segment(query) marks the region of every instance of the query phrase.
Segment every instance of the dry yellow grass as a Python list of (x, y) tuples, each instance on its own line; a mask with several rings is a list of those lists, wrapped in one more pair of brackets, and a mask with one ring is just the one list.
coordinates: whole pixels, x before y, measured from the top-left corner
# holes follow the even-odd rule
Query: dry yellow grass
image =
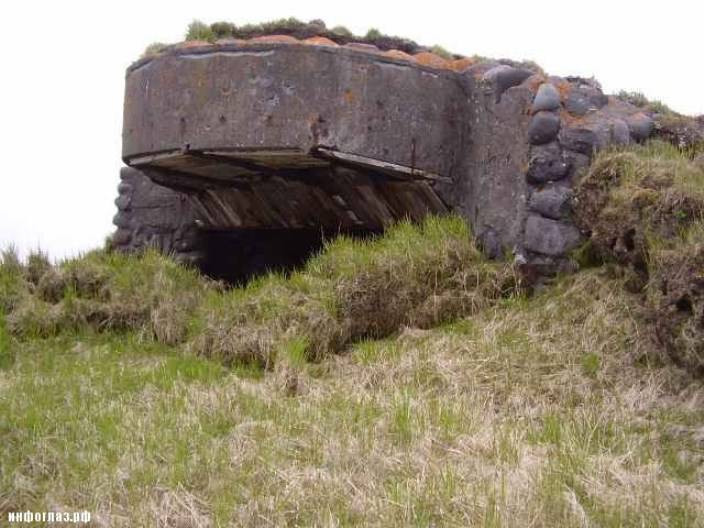
[(654, 335), (661, 348), (683, 366), (704, 375), (704, 222), (704, 169), (694, 160), (694, 152), (684, 151), (663, 142), (652, 142), (646, 145), (600, 153), (578, 188), (576, 206), (577, 219), (583, 228), (591, 233), (590, 243), (602, 259), (618, 262), (630, 276), (628, 289), (644, 292)]
[(305, 357), (305, 343), (295, 339), (285, 342), (273, 372), (241, 367), (234, 370), (128, 334), (66, 337), (18, 343), (13, 365), (0, 373), (0, 509), (43, 509), (49, 505), (92, 510), (96, 526), (701, 526), (704, 518), (704, 387), (685, 372), (653, 355), (638, 314), (639, 302), (599, 269), (565, 278), (530, 299), (514, 297), (433, 329), (406, 328), (388, 339), (361, 341), (344, 353), (311, 364)]
[[(704, 388), (701, 381), (672, 363), (655, 341), (642, 295), (629, 293), (613, 267), (605, 266), (559, 279), (529, 298), (518, 293), (510, 267), (485, 261), (470, 242), (468, 227), (455, 218), (430, 220), (422, 226), (401, 225), (374, 242), (337, 241), (291, 277), (269, 276), (227, 293), (154, 253), (140, 259), (96, 253), (51, 270), (37, 257), (30, 271), (8, 251), (0, 264), (0, 519), (9, 511), (90, 510), (95, 526), (215, 527), (220, 526), (702, 526), (704, 522)], [(692, 230), (682, 248), (697, 247), (698, 235)]]
[(509, 264), (487, 261), (473, 243), (470, 230), (460, 217), (430, 218), (418, 226), (403, 221), (389, 229), (383, 237), (373, 240), (363, 240), (341, 237), (326, 246), (323, 252), (309, 261), (305, 268), (287, 277), (270, 275), (253, 282), (246, 287), (225, 293), (215, 292), (200, 305), (192, 326), (189, 350), (231, 364), (253, 362), (269, 367), (273, 365), (279, 350), (292, 338), (305, 342), (305, 357), (310, 360), (317, 360), (342, 351), (351, 343), (368, 338), (383, 338), (394, 334), (404, 325), (431, 327), (454, 318), (473, 313), (516, 291), (516, 279)]

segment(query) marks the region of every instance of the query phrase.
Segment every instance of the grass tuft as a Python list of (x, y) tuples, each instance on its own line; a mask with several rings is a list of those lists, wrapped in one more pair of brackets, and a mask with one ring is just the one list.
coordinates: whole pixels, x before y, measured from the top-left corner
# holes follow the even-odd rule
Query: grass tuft
[(210, 26), (199, 20), (193, 20), (188, 26), (185, 38), (186, 41), (199, 41), (214, 42), (216, 35)]
[(629, 275), (628, 288), (646, 293), (648, 309), (653, 322), (654, 338), (673, 360), (704, 375), (704, 294), (699, 286), (704, 268), (704, 171), (687, 153), (668, 143), (654, 141), (647, 144), (599, 154), (578, 189), (576, 196), (576, 217), (582, 228), (591, 233), (591, 247), (602, 260), (619, 262)]
[(16, 248), (12, 245), (0, 251), (0, 316), (3, 314), (13, 310), (21, 298), (26, 288), (26, 284), (24, 280), (24, 267), (19, 258)]
[[(162, 52), (168, 48), (168, 44), (163, 43), (159, 42), (153, 42), (147, 46), (142, 54), (141, 58), (145, 58), (152, 57), (158, 55)], [(106, 241), (106, 246), (110, 245), (110, 241)]]
[(446, 49), (443, 47), (439, 45), (435, 45), (431, 47), (431, 52), (447, 60), (452, 60), (454, 59), (454, 55)]
[(636, 91), (628, 92), (630, 91), (621, 90), (616, 95), (617, 98), (623, 101), (648, 111), (655, 113), (667, 115), (678, 115), (673, 110), (659, 100), (650, 100), (641, 92)]
[(7, 316), (8, 330), (15, 335), (27, 337), (36, 336), (47, 337), (63, 332), (75, 332), (88, 329), (100, 332), (133, 330), (167, 344), (176, 344), (185, 338), (189, 318), (200, 298), (211, 286), (200, 278), (197, 272), (184, 268), (155, 252), (148, 252), (141, 256), (131, 256), (101, 251), (94, 251), (82, 257), (66, 261), (55, 267), (34, 266), (30, 256), (22, 282), (7, 280), (17, 293), (12, 298), (12, 307)]
[(292, 338), (305, 339), (308, 359), (314, 361), (341, 351), (349, 344), (360, 340), (384, 338), (398, 332), (404, 325), (426, 328), (472, 313), (515, 291), (514, 277), (508, 265), (488, 262), (472, 243), (471, 234), (465, 222), (457, 217), (436, 218), (432, 217), (419, 226), (404, 222), (390, 228), (383, 237), (372, 241), (341, 237), (328, 244), (320, 254), (309, 261), (305, 269), (286, 280), (279, 275), (270, 275), (247, 286), (222, 295), (211, 296), (201, 307), (191, 330), (193, 351), (231, 363), (254, 361), (267, 368), (273, 364), (279, 344)]

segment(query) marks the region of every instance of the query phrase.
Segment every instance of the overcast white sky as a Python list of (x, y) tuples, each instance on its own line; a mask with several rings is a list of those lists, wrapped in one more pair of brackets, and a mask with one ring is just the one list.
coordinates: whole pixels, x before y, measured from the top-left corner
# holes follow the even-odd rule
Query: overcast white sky
[(456, 53), (534, 60), (551, 74), (595, 76), (607, 91), (638, 90), (686, 114), (704, 114), (704, 24), (704, 5), (700, 0), (641, 1), (597, 0), (457, 2), (434, 0), (430, 2), (349, 0), (343, 3), (329, 0), (186, 1), (178, 0), (101, 2), (4, 0), (0, 9), (3, 22), (0, 37), (3, 53), (0, 82), (0, 146), (4, 154), (0, 168), (0, 248), (12, 242), (23, 252), (40, 246), (56, 259), (99, 246), (110, 232), (120, 165), (122, 105), (125, 69), (153, 41), (172, 42), (182, 40), (187, 24), (196, 17), (208, 23), (224, 19), (239, 24), (292, 16), (305, 20), (323, 18), (329, 27), (341, 24), (362, 35), (371, 27), (430, 45), (437, 43)]

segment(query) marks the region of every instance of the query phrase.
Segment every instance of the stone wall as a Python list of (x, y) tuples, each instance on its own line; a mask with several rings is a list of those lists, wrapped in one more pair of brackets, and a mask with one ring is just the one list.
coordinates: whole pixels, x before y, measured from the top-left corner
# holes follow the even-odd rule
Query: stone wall
[(156, 184), (140, 171), (129, 167), (123, 167), (120, 172), (120, 182), (118, 186), (118, 197), (115, 201), (118, 210), (113, 220), (117, 228), (111, 239), (113, 248), (127, 252), (135, 252), (151, 247), (168, 254), (173, 254), (178, 260), (198, 265), (202, 256), (199, 246), (198, 231), (196, 223), (196, 211), (188, 195)]

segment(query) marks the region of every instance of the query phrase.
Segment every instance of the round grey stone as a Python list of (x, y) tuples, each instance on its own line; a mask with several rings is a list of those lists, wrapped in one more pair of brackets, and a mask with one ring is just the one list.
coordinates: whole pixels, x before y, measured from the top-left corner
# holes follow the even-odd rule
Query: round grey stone
[(130, 241), (132, 237), (132, 232), (126, 229), (118, 228), (112, 236), (111, 241), (113, 245), (127, 245)]
[(534, 73), (530, 70), (518, 68), (502, 64), (494, 67), (487, 71), (483, 76), (483, 80), (493, 83), (495, 87), (497, 103), (499, 101), (502, 94), (511, 87), (519, 85)]
[(577, 91), (572, 91), (568, 96), (565, 102), (565, 107), (567, 111), (574, 115), (578, 116), (582, 116), (586, 114), (589, 110), (593, 108), (589, 100)]
[(560, 142), (565, 149), (591, 156), (599, 145), (599, 139), (593, 130), (586, 128), (571, 128), (567, 129), (563, 129), (560, 135)]
[(113, 224), (119, 228), (123, 228), (128, 229), (131, 227), (131, 218), (129, 214), (125, 214), (122, 210), (118, 210), (118, 212), (114, 215), (113, 220)]
[(591, 86), (582, 84), (572, 89), (569, 94), (565, 102), (565, 107), (572, 115), (582, 116), (590, 111), (594, 111), (600, 109), (608, 103), (608, 97), (603, 94), (598, 88)]
[(572, 192), (569, 187), (563, 185), (559, 186), (551, 185), (545, 188), (533, 191), (529, 199), (529, 208), (545, 217), (557, 220), (568, 216), (570, 211), (570, 199)]
[(580, 232), (573, 224), (560, 222), (537, 215), (529, 215), (526, 221), (524, 239), (524, 246), (527, 250), (545, 255), (556, 256), (563, 255), (578, 245), (582, 238)]
[(560, 95), (557, 89), (551, 83), (542, 83), (540, 86), (534, 99), (532, 107), (532, 113), (536, 113), (540, 111), (550, 111), (557, 110), (560, 106)]
[(129, 208), (131, 201), (131, 197), (128, 195), (124, 194), (120, 194), (115, 200), (114, 202), (118, 209), (121, 210), (125, 210)]
[(118, 186), (118, 193), (122, 194), (126, 194), (131, 192), (133, 189), (132, 185), (128, 183), (123, 181)]
[(627, 117), (627, 123), (630, 130), (630, 134), (633, 139), (638, 142), (643, 141), (649, 137), (652, 133), (654, 128), (654, 121), (646, 115), (642, 113), (638, 113)]
[(534, 145), (541, 145), (552, 141), (556, 138), (560, 128), (560, 116), (552, 112), (540, 111), (533, 116), (528, 128), (528, 135), (530, 143)]
[(630, 143), (630, 131), (628, 126), (626, 122), (621, 119), (616, 119), (612, 124), (611, 135), (611, 139), (614, 144), (621, 145), (626, 145)]
[(578, 89), (581, 94), (586, 97), (592, 106), (597, 109), (601, 109), (608, 104), (608, 98), (602, 91), (599, 87), (591, 85), (581, 85)]
[(531, 149), (531, 155), (527, 175), (527, 179), (530, 183), (539, 184), (543, 184), (547, 182), (560, 180), (569, 174), (570, 166), (570, 162), (563, 154), (558, 143), (555, 142), (544, 145), (536, 146)]

